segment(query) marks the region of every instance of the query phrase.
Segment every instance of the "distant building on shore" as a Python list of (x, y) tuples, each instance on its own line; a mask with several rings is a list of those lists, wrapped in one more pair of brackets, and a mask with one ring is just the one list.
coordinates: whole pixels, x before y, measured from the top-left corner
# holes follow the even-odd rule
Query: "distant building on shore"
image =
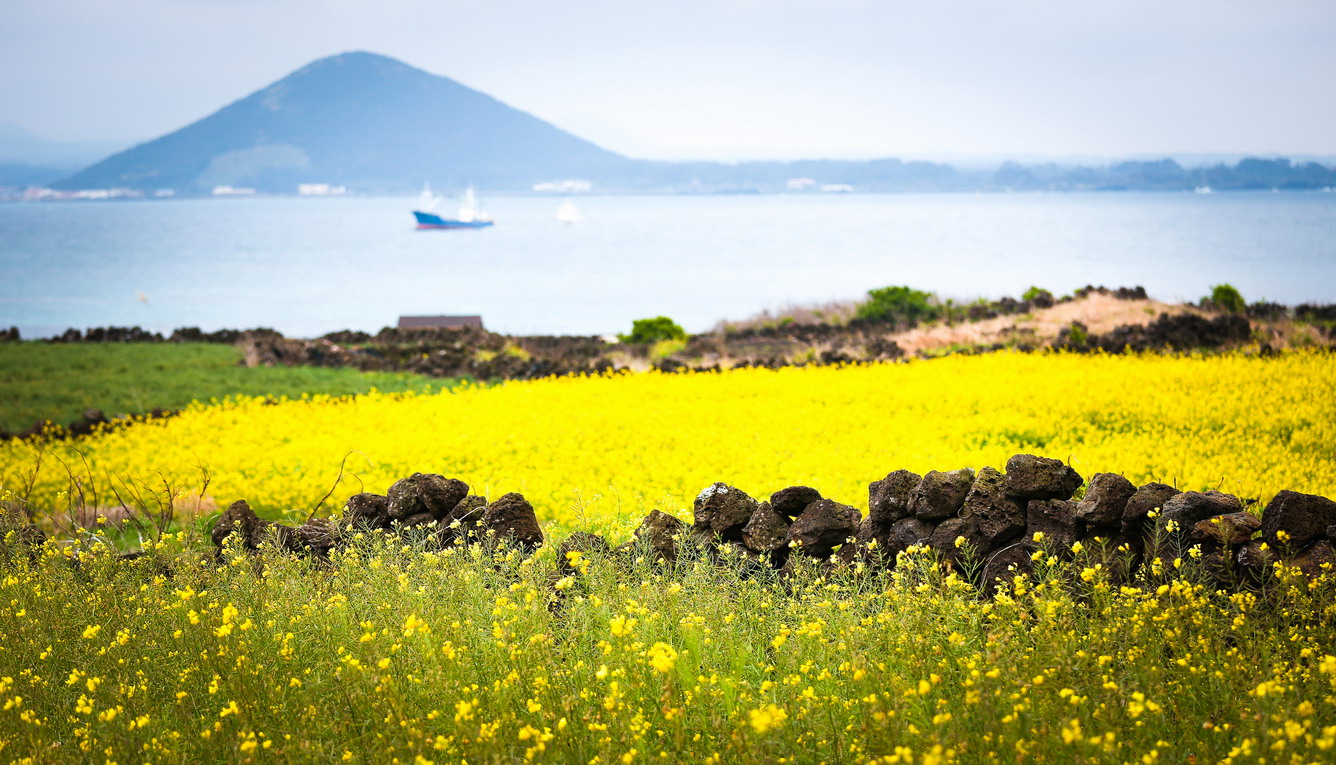
[(443, 316), (400, 316), (398, 322), (398, 329), (434, 329), (483, 328), (483, 323), (480, 316)]

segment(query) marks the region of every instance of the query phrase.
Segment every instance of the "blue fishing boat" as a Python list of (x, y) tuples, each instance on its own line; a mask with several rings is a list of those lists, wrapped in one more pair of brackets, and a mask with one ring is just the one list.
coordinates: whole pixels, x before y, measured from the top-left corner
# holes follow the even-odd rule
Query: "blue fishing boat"
[(428, 184), (424, 184), (424, 189), (419, 201), (419, 209), (413, 211), (419, 230), (430, 229), (474, 229), (492, 226), (494, 222), (478, 205), (473, 188), (469, 187), (465, 193), (458, 212), (454, 218), (447, 218), (433, 211), (442, 202), (442, 197), (433, 194)]

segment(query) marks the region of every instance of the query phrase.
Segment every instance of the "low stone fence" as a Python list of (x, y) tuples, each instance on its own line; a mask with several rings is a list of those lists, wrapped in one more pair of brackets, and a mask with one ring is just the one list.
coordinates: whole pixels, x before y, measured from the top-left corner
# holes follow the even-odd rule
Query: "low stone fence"
[[(1032, 572), (1037, 553), (1065, 558), (1082, 549), (1116, 583), (1130, 582), (1143, 566), (1172, 568), (1177, 559), (1188, 559), (1218, 586), (1234, 588), (1262, 581), (1275, 562), (1286, 562), (1312, 577), (1336, 565), (1336, 501), (1318, 496), (1282, 490), (1258, 516), (1246, 511), (1240, 498), (1215, 491), (1182, 491), (1158, 482), (1138, 487), (1117, 473), (1098, 473), (1087, 484), (1072, 468), (1055, 459), (1023, 454), (1008, 459), (1005, 474), (990, 467), (918, 474), (900, 469), (869, 485), (868, 515), (801, 485), (780, 489), (761, 501), (723, 482), (710, 485), (695, 500), (690, 523), (662, 511), (652, 511), (634, 532), (633, 539), (615, 548), (598, 535), (576, 532), (557, 546), (558, 574), (574, 573), (572, 552), (612, 554), (640, 550), (672, 565), (688, 546), (716, 561), (731, 559), (786, 575), (805, 557), (831, 570), (862, 564), (863, 570), (893, 570), (901, 553), (916, 545), (929, 547), (940, 560), (991, 594), (1001, 581)], [(533, 506), (515, 492), (493, 501), (470, 493), (464, 481), (418, 472), (393, 484), (385, 495), (359, 493), (348, 499), (341, 519), (315, 519), (295, 528), (259, 519), (244, 500), (233, 503), (212, 528), (212, 541), (220, 547), (235, 533), (244, 548), (254, 550), (267, 540), (287, 551), (324, 557), (344, 543), (350, 530), (382, 530), (413, 535), (440, 547), (505, 540), (532, 554), (545, 540)], [(1084, 484), (1081, 499), (1072, 499)]]

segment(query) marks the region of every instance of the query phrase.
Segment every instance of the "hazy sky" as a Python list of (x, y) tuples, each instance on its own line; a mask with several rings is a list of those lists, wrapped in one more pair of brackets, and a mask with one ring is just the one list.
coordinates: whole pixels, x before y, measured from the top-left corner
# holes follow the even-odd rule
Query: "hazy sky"
[(370, 50), (454, 79), (606, 146), (634, 156), (679, 159), (988, 155), (1118, 155), (1178, 152), (1336, 154), (1336, 0), (366, 0), (0, 0), (0, 121), (15, 122), (48, 139), (141, 141), (182, 127), (320, 57), (350, 50)]

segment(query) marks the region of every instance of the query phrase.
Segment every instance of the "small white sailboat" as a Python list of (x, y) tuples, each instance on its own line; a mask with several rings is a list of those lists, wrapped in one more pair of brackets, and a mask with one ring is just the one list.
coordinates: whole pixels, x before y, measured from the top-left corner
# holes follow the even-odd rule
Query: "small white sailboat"
[(583, 216), (581, 212), (572, 200), (567, 199), (557, 208), (556, 215), (556, 220), (567, 225), (572, 225), (583, 220)]

